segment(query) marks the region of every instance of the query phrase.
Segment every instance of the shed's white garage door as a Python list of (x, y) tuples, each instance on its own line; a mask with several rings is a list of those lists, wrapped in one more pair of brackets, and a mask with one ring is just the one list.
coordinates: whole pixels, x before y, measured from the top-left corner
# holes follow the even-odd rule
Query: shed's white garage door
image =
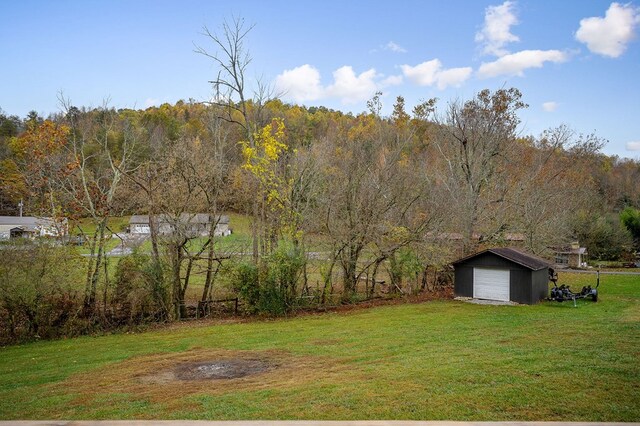
[(510, 274), (508, 270), (478, 268), (474, 268), (474, 298), (494, 300), (505, 301), (509, 301), (510, 294), (509, 289)]

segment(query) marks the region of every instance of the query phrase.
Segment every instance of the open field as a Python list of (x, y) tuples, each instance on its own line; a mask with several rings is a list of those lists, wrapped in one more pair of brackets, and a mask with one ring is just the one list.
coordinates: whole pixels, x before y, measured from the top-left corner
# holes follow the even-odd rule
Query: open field
[[(534, 306), (480, 306), (451, 300), (394, 306), (269, 321), (186, 323), (139, 334), (121, 334), (36, 343), (0, 349), (0, 419), (188, 418), (192, 419), (376, 419), (533, 420), (637, 421), (640, 417), (640, 276), (603, 276), (600, 303), (580, 301), (575, 309), (572, 304), (544, 303)], [(180, 373), (186, 366), (222, 360), (226, 362), (250, 362), (266, 366), (255, 374), (233, 379), (191, 380)], [(594, 276), (562, 273), (560, 279), (563, 284), (593, 284)]]

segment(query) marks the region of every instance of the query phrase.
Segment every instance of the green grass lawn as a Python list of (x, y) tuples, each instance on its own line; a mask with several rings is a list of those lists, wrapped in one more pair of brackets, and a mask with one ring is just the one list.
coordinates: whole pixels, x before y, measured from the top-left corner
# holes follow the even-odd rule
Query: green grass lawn
[[(71, 234), (75, 236), (84, 234), (89, 238), (93, 237), (93, 235), (96, 229), (96, 224), (89, 218), (83, 218), (69, 224), (69, 230)], [(110, 217), (107, 222), (110, 230), (117, 233), (124, 232), (129, 222), (130, 216), (124, 216), (120, 217)], [(119, 238), (114, 236), (105, 242), (105, 251), (110, 251), (122, 243)], [(77, 247), (79, 253), (84, 254), (90, 253), (89, 243), (87, 241), (84, 245)]]
[[(139, 334), (120, 334), (36, 343), (0, 349), (0, 419), (135, 419), (399, 419), (633, 421), (640, 420), (640, 276), (603, 275), (599, 303), (580, 301), (575, 309), (572, 303), (544, 303), (534, 306), (483, 306), (454, 301), (439, 301), (267, 321), (202, 323), (190, 322)], [(232, 358), (257, 358), (272, 362), (274, 367), (266, 372), (237, 379), (182, 382), (162, 379), (178, 363)], [(595, 282), (595, 276), (560, 274), (560, 281), (576, 286)]]
[[(69, 224), (71, 235), (81, 235), (83, 231), (88, 236), (92, 236), (96, 229), (96, 224), (89, 218), (83, 218)], [(130, 216), (124, 216), (120, 217), (110, 217), (108, 220), (108, 227), (114, 232), (124, 232), (129, 222)]]

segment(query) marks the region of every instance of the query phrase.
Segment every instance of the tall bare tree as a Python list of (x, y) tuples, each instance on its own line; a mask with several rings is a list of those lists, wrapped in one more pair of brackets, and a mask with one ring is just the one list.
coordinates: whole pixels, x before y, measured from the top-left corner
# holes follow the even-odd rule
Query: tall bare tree
[(122, 181), (124, 173), (131, 172), (134, 165), (132, 161), (138, 141), (138, 132), (129, 120), (119, 117), (118, 113), (105, 103), (102, 107), (91, 111), (81, 111), (71, 106), (69, 101), (61, 97), (61, 102), (65, 115), (65, 121), (70, 128), (69, 142), (65, 147), (75, 166), (72, 173), (68, 173), (60, 182), (60, 186), (84, 213), (91, 218), (96, 228), (90, 241), (90, 256), (88, 262), (84, 304), (86, 314), (95, 313), (99, 276), (106, 258), (105, 247), (108, 231), (107, 220), (112, 215), (113, 201)]
[[(343, 297), (348, 300), (356, 292), (357, 284), (371, 267), (373, 277), (379, 265), (412, 241), (417, 241), (432, 219), (429, 213), (418, 208), (426, 197), (428, 186), (422, 165), (411, 154), (411, 134), (398, 134), (395, 128), (380, 117), (380, 99), (377, 95), (369, 103), (371, 113), (359, 116), (355, 125), (347, 130), (346, 135), (336, 140), (325, 140), (315, 148), (322, 167), (325, 171), (323, 191), (318, 198), (320, 225), (320, 232), (328, 238), (333, 249), (332, 264), (338, 264), (342, 270), (344, 288)], [(363, 261), (365, 253), (373, 253)]]
[[(464, 237), (464, 249), (466, 253), (474, 251), (475, 246), (474, 235), (483, 219), (491, 222), (492, 217), (490, 212), (503, 202), (508, 185), (499, 179), (504, 176), (503, 165), (509, 158), (511, 144), (515, 141), (517, 129), (520, 122), (517, 112), (528, 105), (521, 101), (521, 92), (514, 88), (497, 90), (493, 92), (486, 90), (479, 92), (474, 99), (464, 102), (451, 102), (444, 115), (437, 118), (440, 132), (434, 140), (444, 161), (446, 171), (442, 181), (446, 184), (452, 199), (456, 202), (460, 214), (459, 218)], [(487, 238), (504, 231), (502, 223), (494, 224), (485, 233)]]
[[(204, 47), (196, 44), (195, 51), (212, 60), (218, 68), (217, 77), (209, 82), (213, 85), (213, 98), (210, 102), (225, 112), (218, 117), (228, 122), (236, 124), (243, 130), (244, 136), (250, 147), (255, 148), (255, 135), (260, 127), (266, 124), (263, 118), (263, 109), (265, 104), (272, 96), (270, 88), (259, 81), (256, 84), (257, 88), (251, 97), (248, 95), (246, 74), (251, 61), (250, 53), (245, 44), (248, 36), (255, 25), (248, 25), (243, 18), (235, 17), (229, 21), (225, 20), (220, 34), (211, 31), (205, 26), (202, 33), (213, 45), (213, 52)], [(260, 205), (254, 201), (251, 205), (252, 222), (253, 258), (256, 263), (259, 257), (260, 237), (260, 218), (265, 215), (260, 214)]]

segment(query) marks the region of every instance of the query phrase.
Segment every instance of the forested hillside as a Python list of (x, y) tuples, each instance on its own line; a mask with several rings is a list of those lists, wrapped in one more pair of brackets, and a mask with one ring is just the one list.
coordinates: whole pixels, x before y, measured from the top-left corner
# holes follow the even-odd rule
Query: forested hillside
[[(382, 115), (383, 94), (377, 93), (368, 103), (368, 111), (356, 116), (328, 109), (285, 104), (265, 89), (254, 96), (245, 94), (241, 44), (232, 30), (227, 38), (210, 37), (229, 57), (209, 55), (221, 70), (213, 84), (214, 96), (210, 102), (182, 101), (141, 110), (81, 107), (60, 95), (60, 112), (45, 118), (31, 112), (25, 119), (0, 113), (0, 214), (15, 215), (21, 201), (26, 215), (68, 218), (71, 224), (92, 224), (72, 231), (84, 233), (88, 255), (81, 259), (69, 252), (46, 245), (10, 246), (4, 247), (2, 321), (9, 336), (34, 335), (44, 326), (57, 330), (70, 321), (79, 321), (89, 330), (95, 326), (187, 317), (194, 270), (199, 272), (199, 309), (224, 282), (227, 293), (241, 298), (248, 312), (287, 313), (309, 299), (319, 304), (374, 296), (383, 279), (388, 292), (414, 293), (435, 288), (440, 279), (428, 277), (429, 268), (438, 271), (457, 257), (488, 246), (517, 245), (537, 255), (550, 256), (553, 248), (579, 240), (595, 259), (621, 259), (638, 249), (640, 193), (640, 162), (603, 155), (606, 140), (594, 134), (578, 134), (565, 124), (536, 135), (521, 134), (519, 112), (527, 107), (518, 88), (485, 90), (464, 101), (429, 100), (409, 106), (398, 96), (389, 117)], [(248, 245), (221, 249), (213, 221), (207, 238), (197, 238), (179, 229), (178, 222), (184, 213), (208, 213), (214, 218), (233, 211), (250, 218)], [(109, 218), (136, 214), (150, 216), (150, 247), (116, 262), (108, 262), (106, 244), (118, 230), (109, 228)], [(158, 233), (159, 217), (175, 220), (175, 233)], [(21, 280), (33, 287), (23, 298)]]
[[(91, 109), (65, 105), (62, 112), (42, 119), (35, 112), (24, 118), (0, 114), (1, 214), (17, 215), (19, 202), (23, 199), (25, 214), (53, 216), (101, 218), (120, 215), (185, 211), (236, 211), (253, 215), (258, 197), (260, 250), (265, 252), (273, 239), (312, 232), (347, 236), (352, 225), (371, 226), (379, 236), (398, 226), (423, 236), (435, 232), (462, 233), (467, 251), (475, 244), (474, 233), (487, 242), (500, 242), (509, 232), (526, 235), (526, 248), (542, 255), (547, 247), (578, 239), (595, 243), (607, 233), (628, 245), (630, 236), (619, 226), (618, 213), (626, 207), (640, 207), (640, 163), (630, 159), (607, 156), (599, 151), (607, 141), (597, 136), (577, 134), (568, 125), (553, 128), (536, 137), (519, 134), (517, 109), (525, 108), (516, 89), (483, 92), (463, 103), (426, 102), (416, 106), (405, 106), (402, 98), (396, 99), (392, 116), (379, 116), (380, 97), (371, 100), (371, 111), (356, 116), (322, 108), (307, 108), (271, 100), (263, 104), (247, 101), (247, 115), (251, 115), (251, 141), (240, 124), (245, 120), (216, 105), (184, 101), (141, 110), (115, 110), (107, 106)], [(359, 217), (347, 218), (350, 211)]]

